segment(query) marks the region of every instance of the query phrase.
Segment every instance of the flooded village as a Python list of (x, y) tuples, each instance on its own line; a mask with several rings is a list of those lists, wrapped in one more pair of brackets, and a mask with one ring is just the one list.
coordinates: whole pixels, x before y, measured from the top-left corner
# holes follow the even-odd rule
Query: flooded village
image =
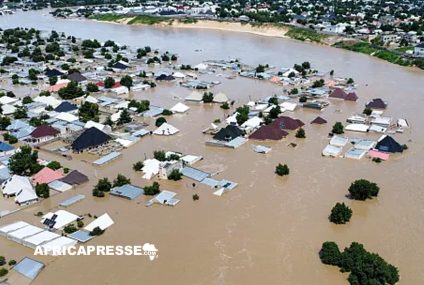
[[(423, 117), (417, 108), (422, 100), (421, 71), (403, 69), (373, 60), (375, 66), (352, 72), (352, 61), (365, 62), (361, 55), (332, 64), (332, 49), (327, 47), (321, 54), (302, 58), (285, 56), (283, 61), (275, 59), (280, 51), (268, 58), (261, 53), (256, 60), (248, 51), (206, 56), (200, 43), (176, 45), (140, 39), (130, 42), (114, 37), (114, 33), (85, 36), (62, 28), (46, 29), (8, 28), (1, 30), (1, 145), (0, 248), (10, 270), (4, 277), (9, 284), (50, 284), (63, 277), (61, 283), (134, 284), (139, 282), (189, 284), (252, 284), (260, 281), (272, 284), (310, 284), (322, 279), (329, 284), (347, 284), (347, 275), (321, 263), (319, 253), (323, 242), (334, 239), (342, 249), (356, 240), (397, 267), (402, 279), (396, 284), (418, 284), (423, 278), (420, 264), (423, 254), (420, 244), (423, 240), (421, 222), (422, 143), (424, 135), (418, 128)], [(100, 256), (33, 256), (35, 246), (60, 246), (140, 244), (155, 244), (159, 258), (152, 262), (146, 257)], [(358, 201), (347, 196), (349, 185), (359, 179), (367, 179), (380, 187), (379, 197), (368, 201)], [(345, 202), (354, 212), (347, 225), (334, 225), (327, 219), (335, 202)], [(107, 29), (140, 29), (100, 23), (89, 23)], [(368, 76), (377, 70), (383, 74), (378, 80)], [(85, 23), (79, 20), (67, 20), (72, 25)], [(279, 166), (288, 168), (280, 177)], [(388, 70), (399, 77), (386, 77)], [(252, 38), (237, 38), (248, 44)], [(274, 44), (266, 41), (270, 51)]]

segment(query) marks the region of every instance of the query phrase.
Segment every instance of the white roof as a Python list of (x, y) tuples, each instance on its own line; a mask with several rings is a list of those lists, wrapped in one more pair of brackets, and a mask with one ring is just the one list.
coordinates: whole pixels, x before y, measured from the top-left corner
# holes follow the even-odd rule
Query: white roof
[(208, 68), (208, 65), (203, 63), (200, 63), (196, 65), (195, 64), (194, 68), (200, 70), (204, 70)]
[(143, 177), (145, 179), (151, 179), (151, 178), (159, 173), (160, 161), (155, 159), (147, 159), (143, 162), (143, 166), (144, 165), (142, 170), (144, 174)]
[(7, 234), (9, 238), (17, 240), (20, 240), (38, 233), (42, 231), (43, 231), (43, 229), (32, 225), (28, 225), (15, 231), (10, 232)]
[(121, 86), (111, 89), (112, 91), (113, 92), (119, 95), (120, 94), (124, 94), (129, 93), (129, 89), (125, 86)]
[(77, 220), (79, 216), (64, 210), (59, 210), (54, 213), (50, 212), (46, 214), (42, 217), (41, 223), (43, 223), (45, 219), (51, 219), (53, 215), (57, 215), (55, 222), (56, 222), (54, 226), (52, 226), (56, 229), (58, 229), (62, 228), (68, 224), (73, 222)]
[(373, 124), (369, 127), (369, 131), (371, 131), (379, 133), (385, 133), (387, 130), (387, 128), (383, 126), (374, 124)]
[(189, 107), (188, 106), (184, 104), (179, 102), (180, 103), (178, 103), (171, 108), (170, 111), (177, 113), (183, 113), (189, 110), (191, 108)]
[(260, 111), (265, 110), (268, 106), (268, 104), (259, 104), (255, 105), (254, 109), (258, 111)]
[(258, 117), (254, 117), (249, 119), (241, 125), (241, 127), (248, 128), (255, 128), (259, 126), (263, 121), (263, 119)]
[(160, 127), (156, 129), (153, 133), (157, 135), (172, 135), (178, 132), (179, 132), (179, 130), (173, 126), (167, 123), (163, 123)]
[(129, 104), (129, 101), (123, 101), (119, 102), (111, 107), (114, 109), (123, 109), (121, 108), (127, 109)]
[(94, 97), (90, 95), (86, 97), (85, 100), (87, 102), (94, 103), (98, 103), (98, 99), (97, 99)]
[(19, 221), (11, 224), (9, 224), (0, 228), (0, 234), (4, 235), (8, 233), (9, 232), (14, 231), (18, 229), (22, 228), (29, 225), (29, 224), (23, 221)]
[(221, 92), (219, 92), (219, 93), (213, 96), (213, 102), (220, 103), (228, 102), (229, 100), (226, 94), (225, 94)]
[(186, 76), (186, 75), (180, 72), (174, 72), (173, 75), (175, 78), (185, 78)]
[(182, 160), (189, 165), (191, 165), (198, 161), (202, 159), (202, 157), (200, 156), (190, 155), (186, 155), (181, 158), (181, 160)]
[(15, 102), (19, 100), (16, 98), (14, 98), (6, 96), (2, 96), (1, 98), (0, 96), (0, 103), (1, 105), (10, 104)]
[(110, 116), (112, 122), (117, 122), (119, 119), (121, 115), (122, 111), (123, 110), (119, 110), (119, 111), (115, 113)]
[(368, 125), (362, 124), (350, 124), (345, 127), (345, 130), (350, 131), (363, 132), (367, 132), (369, 128)]
[(185, 99), (187, 101), (195, 101), (199, 102), (202, 101), (203, 97), (203, 95), (196, 91), (192, 91)]
[(16, 202), (20, 204), (22, 204), (28, 202), (33, 201), (38, 199), (38, 197), (33, 189), (23, 188), (16, 194), (15, 201)]
[(331, 156), (335, 157), (339, 155), (342, 151), (342, 148), (340, 147), (335, 146), (331, 145), (327, 145), (322, 152), (322, 155), (325, 156)]
[(297, 105), (296, 103), (286, 102), (284, 102), (280, 104), (280, 107), (282, 107), (286, 110), (290, 111), (294, 111), (296, 109)]
[(13, 175), (11, 178), (3, 182), (2, 187), (2, 193), (8, 195), (16, 195), (20, 190), (24, 189), (28, 189), (33, 190), (32, 186), (28, 177), (21, 176), (17, 175)]
[(152, 200), (161, 204), (163, 204), (167, 201), (171, 200), (171, 199), (177, 195), (175, 194), (177, 193), (165, 190), (161, 192), (153, 199)]
[(335, 135), (331, 138), (330, 143), (330, 145), (341, 147), (345, 146), (348, 142), (348, 138), (340, 136)]
[(35, 247), (42, 244), (43, 243), (50, 241), (59, 237), (61, 236), (57, 234), (49, 231), (42, 231), (42, 232), (26, 238), (25, 240), (24, 238), (24, 243), (26, 243), (30, 245), (31, 246)]
[(45, 104), (45, 105), (49, 105), (55, 108), (61, 104), (62, 102), (63, 101), (59, 100), (52, 96), (38, 96), (34, 98), (33, 101)]
[(136, 142), (137, 141), (132, 140), (128, 140), (120, 138), (117, 138), (115, 141), (122, 145), (122, 146), (126, 148), (130, 146)]
[(103, 131), (110, 132), (110, 126), (95, 122), (90, 120), (84, 126), (84, 128), (88, 129), (92, 127), (94, 127), (98, 129), (99, 130)]
[(106, 212), (105, 214), (104, 214), (96, 219), (85, 227), (84, 229), (91, 232), (94, 228), (98, 227), (102, 230), (104, 230), (114, 224), (114, 222)]
[(40, 246), (43, 248), (43, 251), (47, 252), (50, 254), (54, 253), (54, 249), (60, 248), (65, 249), (69, 247), (74, 246), (77, 242), (76, 240), (66, 237), (62, 236), (58, 238), (50, 241)]
[(80, 119), (76, 116), (72, 114), (64, 112), (59, 113), (56, 117), (56, 119), (68, 122), (78, 121), (76, 120)]
[(226, 118), (226, 123), (229, 124), (237, 124), (237, 120), (236, 118), (238, 114), (238, 112), (235, 112), (235, 113), (230, 116), (231, 117)]
[(17, 108), (14, 106), (6, 104), (7, 105), (2, 105), (2, 114), (5, 115), (9, 115), (15, 113), (15, 112)]

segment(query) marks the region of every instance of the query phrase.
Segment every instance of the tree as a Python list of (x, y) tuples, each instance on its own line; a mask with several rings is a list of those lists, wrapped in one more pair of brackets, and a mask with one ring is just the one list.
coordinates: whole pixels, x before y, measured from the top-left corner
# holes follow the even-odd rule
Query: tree
[(104, 81), (105, 88), (111, 88), (115, 83), (115, 82), (114, 78), (110, 77), (106, 77), (106, 79)]
[(301, 96), (300, 98), (299, 96), (299, 101), (300, 103), (304, 103), (307, 102), (307, 97), (305, 96)]
[(303, 128), (299, 128), (295, 136), (297, 138), (304, 138), (306, 137), (305, 132)]
[(278, 106), (276, 106), (272, 108), (269, 112), (269, 116), (271, 119), (275, 119), (278, 118), (278, 117), (281, 112), (281, 108)]
[(133, 80), (129, 75), (125, 75), (127, 76), (122, 77), (120, 81), (120, 84), (128, 88), (129, 90), (133, 85)]
[(168, 174), (168, 179), (176, 181), (181, 180), (182, 176), (182, 174), (179, 170), (175, 169), (174, 170), (173, 169), (169, 175)]
[(118, 125), (122, 125), (128, 123), (130, 123), (132, 120), (132, 118), (130, 114), (127, 109), (124, 109), (121, 113), (119, 118), (117, 122)]
[(8, 274), (8, 270), (5, 268), (0, 268), (0, 277), (2, 277)]
[(108, 192), (111, 190), (112, 186), (111, 182), (107, 179), (109, 178), (105, 178), (98, 180), (98, 182), (93, 189), (93, 196), (100, 197), (104, 197), (104, 192)]
[(368, 115), (366, 116), (370, 116), (372, 113), (372, 109), (367, 107), (363, 110), (363, 114)]
[(349, 84), (353, 84), (354, 82), (355, 81), (351, 78), (347, 79), (347, 82), (345, 83)]
[(12, 173), (23, 176), (30, 176), (36, 173), (43, 168), (38, 164), (37, 159), (38, 161), (38, 151), (32, 151), (31, 146), (21, 146), (19, 152), (17, 152), (10, 157), (8, 166)]
[(350, 219), (352, 215), (352, 210), (347, 206), (343, 203), (337, 203), (332, 209), (329, 218), (330, 221), (336, 224), (344, 224), (350, 221)]
[(69, 224), (64, 227), (64, 232), (68, 234), (71, 234), (79, 230), (78, 229), (74, 224)]
[(84, 226), (84, 222), (82, 220), (78, 220), (77, 222), (77, 226), (78, 228), (82, 228)]
[(162, 115), (167, 116), (169, 116), (173, 114), (173, 112), (167, 109), (164, 109), (162, 113)]
[(97, 122), (99, 121), (99, 107), (96, 103), (92, 103), (87, 101), (80, 106), (79, 111), (79, 117), (82, 122), (86, 122), (90, 120)]
[(284, 176), (289, 174), (289, 169), (287, 165), (285, 164), (283, 165), (280, 163), (276, 166), (275, 173), (280, 176)]
[(2, 266), (6, 264), (6, 258), (4, 256), (0, 256), (0, 266)]
[(136, 171), (142, 171), (142, 170), (144, 166), (143, 162), (141, 161), (136, 162), (133, 166), (133, 170)]
[(205, 103), (209, 103), (213, 102), (213, 93), (211, 92), (204, 92), (202, 99), (203, 102)]
[(50, 188), (49, 188), (48, 184), (44, 183), (40, 184), (37, 184), (35, 187), (36, 195), (40, 198), (48, 198), (50, 196), (49, 192)]
[(351, 198), (357, 200), (361, 200), (363, 201), (367, 199), (372, 199), (372, 197), (377, 197), (380, 189), (379, 188), (377, 184), (364, 179), (361, 179), (354, 181), (350, 186), (348, 190)]
[(320, 258), (322, 263), (330, 265), (339, 265), (342, 257), (342, 255), (337, 244), (334, 242), (330, 242), (328, 241), (323, 243), (322, 247), (319, 253)]
[(227, 110), (231, 108), (230, 107), (228, 103), (229, 102), (225, 102), (220, 106), (223, 110)]
[(237, 114), (238, 113), (236, 117), (237, 123), (238, 125), (242, 125), (243, 123), (249, 119), (249, 117), (248, 115), (250, 110), (248, 106), (246, 105), (239, 107), (236, 110)]
[(97, 236), (102, 235), (105, 231), (106, 230), (102, 230), (100, 227), (96, 227), (88, 234), (91, 236)]
[(6, 130), (6, 129), (11, 123), (10, 118), (9, 118), (5, 116), (1, 116), (0, 119), (0, 130)]
[(341, 122), (336, 122), (333, 127), (332, 129), (332, 133), (337, 134), (343, 134), (344, 132), (344, 128)]
[(155, 181), (151, 186), (146, 186), (144, 187), (144, 191), (145, 195), (149, 195), (150, 196), (155, 195), (159, 193), (160, 193), (160, 185), (159, 183)]
[(192, 197), (193, 201), (196, 201), (200, 199), (200, 198), (198, 194), (193, 194)]
[(68, 100), (80, 97), (84, 95), (85, 94), (81, 87), (79, 87), (77, 82), (73, 81), (70, 81), (67, 86), (60, 89), (58, 92), (59, 97), (63, 99)]
[(29, 96), (25, 96), (22, 100), (22, 104), (29, 104), (33, 102), (32, 98)]
[(167, 122), (165, 118), (164, 117), (160, 117), (156, 119), (155, 124), (156, 127), (160, 127), (162, 124)]
[(27, 114), (27, 110), (26, 112), (25, 108), (21, 107), (17, 107), (13, 115), (14, 119), (23, 119), (28, 117)]
[(56, 161), (52, 161), (50, 162), (45, 166), (53, 170), (57, 170), (61, 168), (62, 167), (60, 163), (61, 162)]
[(90, 84), (89, 82), (86, 86), (86, 91), (89, 92), (98, 92), (99, 90), (98, 86), (95, 84), (90, 82)]
[(117, 178), (113, 181), (113, 187), (119, 187), (124, 185), (132, 183), (131, 182), (131, 180), (123, 175), (122, 174), (118, 174)]
[(160, 161), (166, 161), (167, 159), (166, 160), (166, 155), (165, 151), (161, 150), (158, 150), (154, 151), (154, 158)]

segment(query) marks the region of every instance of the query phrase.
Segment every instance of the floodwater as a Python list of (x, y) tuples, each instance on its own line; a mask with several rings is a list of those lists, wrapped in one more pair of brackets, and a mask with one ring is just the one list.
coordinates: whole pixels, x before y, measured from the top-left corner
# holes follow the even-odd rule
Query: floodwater
[[(294, 285), (317, 284), (347, 285), (347, 276), (335, 268), (321, 264), (318, 255), (322, 242), (329, 240), (336, 241), (342, 249), (353, 241), (363, 243), (368, 250), (378, 253), (390, 263), (398, 266), (401, 276), (400, 284), (422, 284), (424, 280), (424, 185), (424, 131), (420, 125), (424, 120), (424, 114), (421, 109), (424, 101), (424, 72), (400, 67), (365, 56), (341, 50), (284, 39), (221, 31), (125, 26), (76, 20), (56, 20), (39, 11), (0, 17), (0, 28), (21, 26), (61, 32), (83, 38), (111, 39), (133, 47), (150, 46), (179, 53), (181, 63), (196, 64), (202, 60), (237, 58), (249, 64), (267, 63), (277, 66), (288, 66), (308, 60), (319, 71), (335, 70), (337, 76), (352, 77), (357, 83), (358, 103), (335, 102), (321, 113), (299, 109), (292, 116), (304, 120), (307, 139), (300, 140), (291, 135), (283, 141), (260, 143), (273, 148), (267, 155), (255, 154), (252, 149), (257, 142), (251, 141), (235, 150), (205, 146), (206, 136), (200, 132), (215, 119), (225, 117), (225, 113), (217, 106), (192, 105), (188, 114), (172, 116), (168, 121), (181, 130), (173, 137), (147, 137), (123, 152), (123, 156), (105, 167), (95, 169), (85, 162), (60, 160), (63, 164), (86, 173), (92, 179), (88, 184), (48, 200), (3, 219), (1, 225), (20, 219), (40, 225), (35, 212), (53, 210), (58, 203), (78, 193), (86, 194), (86, 199), (71, 206), (68, 210), (77, 214), (91, 213), (97, 215), (108, 212), (116, 223), (104, 234), (88, 244), (135, 244), (154, 243), (159, 251), (159, 258), (152, 263), (147, 257), (36, 257), (48, 265), (33, 284), (96, 284), (250, 284), (281, 284)], [(119, 172), (129, 176), (135, 185), (149, 185), (152, 181), (145, 181), (131, 169), (132, 163), (151, 156), (154, 149), (171, 150), (201, 155), (205, 158), (195, 166), (218, 173), (217, 178), (224, 178), (240, 183), (235, 190), (221, 197), (214, 196), (210, 188), (199, 185), (193, 188), (192, 181), (185, 179), (178, 182), (160, 181), (162, 188), (177, 192), (181, 202), (175, 207), (144, 207), (145, 197), (130, 201), (114, 197), (96, 199), (91, 196), (91, 190), (97, 179), (106, 176), (113, 179)], [(335, 121), (342, 121), (353, 112), (361, 112), (366, 101), (379, 96), (390, 102), (385, 114), (408, 119), (412, 127), (403, 134), (394, 135), (399, 142), (408, 144), (409, 148), (404, 154), (391, 156), (390, 161), (377, 164), (367, 160), (333, 159), (320, 157), (327, 142), (326, 136)], [(233, 80), (221, 79), (224, 83), (214, 88), (214, 92), (223, 91), (238, 104), (282, 92), (282, 88), (268, 83), (238, 78)], [(379, 197), (371, 201), (359, 202), (348, 200), (345, 196), (351, 181), (364, 178), (377, 182), (381, 189)], [(176, 103), (175, 96), (185, 97), (190, 91), (171, 84), (160, 84), (156, 90), (137, 97), (170, 107)], [(338, 201), (347, 203), (354, 211), (350, 224), (339, 226), (331, 224), (327, 218), (333, 205)], [(1, 237), (0, 242), (1, 255), (19, 260), (24, 255), (33, 255), (31, 250)], [(282, 178), (273, 173), (276, 165), (281, 162), (290, 166), (290, 176)], [(313, 126), (308, 123), (319, 114), (330, 122), (327, 126)], [(350, 136), (377, 138), (379, 136), (350, 133)], [(193, 203), (191, 195), (198, 192), (200, 200)], [(298, 144), (296, 148), (288, 147), (290, 141)], [(44, 158), (59, 159), (42, 152)]]

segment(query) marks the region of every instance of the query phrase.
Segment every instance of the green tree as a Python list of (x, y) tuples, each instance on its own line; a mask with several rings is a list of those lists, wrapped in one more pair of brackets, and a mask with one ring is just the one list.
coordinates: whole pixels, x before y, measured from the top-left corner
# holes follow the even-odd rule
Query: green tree
[(130, 114), (127, 109), (124, 109), (121, 113), (119, 118), (117, 122), (118, 125), (122, 125), (128, 123), (130, 123), (132, 120), (132, 118)]
[(281, 108), (278, 106), (276, 106), (272, 108), (271, 109), (269, 112), (269, 116), (271, 119), (275, 119), (278, 118), (278, 117), (281, 113)]
[(344, 128), (341, 122), (336, 122), (333, 127), (332, 129), (332, 133), (337, 134), (343, 134), (344, 132)]
[(152, 154), (154, 154), (154, 158), (160, 161), (166, 161), (167, 159), (166, 160), (166, 155), (165, 151), (161, 150), (157, 150)]
[(350, 221), (350, 219), (352, 215), (352, 210), (347, 206), (343, 203), (337, 203), (332, 209), (329, 218), (330, 221), (336, 224), (344, 224)]
[(209, 103), (213, 102), (213, 93), (211, 92), (204, 92), (202, 99), (204, 103)]
[(322, 263), (330, 265), (336, 265), (336, 266), (340, 264), (342, 257), (342, 255), (337, 244), (334, 242), (328, 242), (328, 241), (323, 243), (322, 247), (319, 253), (320, 258), (322, 262)]
[(28, 117), (27, 114), (27, 110), (26, 112), (25, 108), (21, 107), (17, 107), (13, 115), (14, 119), (23, 119)]
[(370, 116), (372, 113), (372, 109), (367, 107), (363, 110), (363, 114), (368, 115), (366, 116)]
[(79, 117), (82, 122), (86, 122), (90, 120), (97, 122), (99, 121), (99, 106), (95, 103), (88, 102), (86, 101), (80, 106), (79, 111)]
[(131, 180), (125, 176), (121, 174), (118, 174), (118, 175), (114, 181), (113, 182), (113, 187), (119, 187), (124, 185), (132, 183), (131, 182)]
[(249, 119), (249, 112), (250, 110), (248, 106), (246, 105), (239, 107), (236, 110), (237, 114), (238, 113), (236, 117), (237, 123), (239, 125), (241, 125)]
[(6, 258), (4, 256), (0, 256), (0, 266), (2, 266), (6, 264)]
[(377, 197), (380, 189), (379, 188), (377, 184), (369, 181), (365, 179), (360, 179), (355, 181), (350, 185), (350, 186), (348, 190), (351, 198), (357, 200), (361, 200), (372, 199), (372, 197)]
[(105, 88), (111, 88), (115, 83), (115, 82), (114, 78), (110, 77), (106, 77), (106, 79), (104, 81)]
[(286, 164), (282, 165), (280, 162), (276, 167), (275, 172), (277, 175), (282, 176), (289, 175), (289, 169), (287, 165)]
[(127, 87), (129, 90), (133, 85), (133, 78), (132, 80), (131, 76), (127, 75), (123, 77), (122, 77), (120, 81), (120, 84), (123, 86)]
[(21, 146), (19, 152), (17, 152), (10, 157), (8, 166), (12, 173), (23, 176), (30, 176), (36, 173), (43, 168), (38, 164), (37, 159), (38, 161), (38, 151), (32, 151), (31, 146)]
[(61, 88), (58, 92), (59, 97), (63, 99), (68, 100), (76, 98), (81, 97), (85, 94), (81, 87), (79, 87), (77, 82), (73, 81), (72, 81), (68, 83), (66, 87)]
[(220, 106), (223, 110), (227, 110), (231, 108), (230, 107), (228, 103), (229, 102), (225, 102)]
[(104, 193), (110, 191), (112, 187), (112, 185), (108, 178), (103, 178), (99, 180), (98, 181), (98, 182), (93, 189), (93, 196), (100, 197), (104, 197)]
[(164, 117), (160, 117), (156, 119), (155, 124), (156, 127), (160, 127), (162, 124), (167, 122), (165, 118)]
[(0, 119), (0, 130), (6, 130), (6, 129), (11, 123), (10, 118), (5, 116), (1, 116)]
[(145, 195), (149, 195), (150, 196), (155, 195), (159, 193), (160, 193), (160, 185), (159, 183), (155, 181), (151, 186), (146, 186), (144, 187), (144, 191)]
[(61, 168), (62, 167), (60, 163), (61, 162), (56, 161), (52, 161), (50, 162), (45, 166), (53, 170), (57, 170)]
[(136, 171), (142, 171), (142, 170), (144, 166), (143, 162), (141, 161), (136, 162), (133, 166), (133, 170)]
[(175, 169), (174, 170), (173, 169), (169, 175), (168, 174), (168, 179), (172, 180), (177, 181), (182, 179), (182, 174), (179, 170)]
[(67, 234), (71, 234), (79, 230), (78, 229), (74, 224), (69, 224), (64, 227), (64, 232)]
[(295, 137), (298, 138), (306, 138), (305, 132), (303, 128), (299, 128), (296, 133)]
[(5, 268), (0, 268), (0, 277), (2, 277), (8, 274), (8, 270)]
[(86, 91), (89, 92), (98, 92), (99, 90), (98, 86), (95, 84), (91, 82), (87, 84), (86, 87)]
[(96, 227), (88, 234), (91, 236), (97, 236), (102, 235), (105, 231), (106, 230), (102, 230), (100, 227)]
[(50, 190), (49, 186), (45, 183), (41, 183), (43, 184), (37, 184), (35, 187), (35, 191), (37, 196), (41, 198), (49, 198), (50, 194)]

